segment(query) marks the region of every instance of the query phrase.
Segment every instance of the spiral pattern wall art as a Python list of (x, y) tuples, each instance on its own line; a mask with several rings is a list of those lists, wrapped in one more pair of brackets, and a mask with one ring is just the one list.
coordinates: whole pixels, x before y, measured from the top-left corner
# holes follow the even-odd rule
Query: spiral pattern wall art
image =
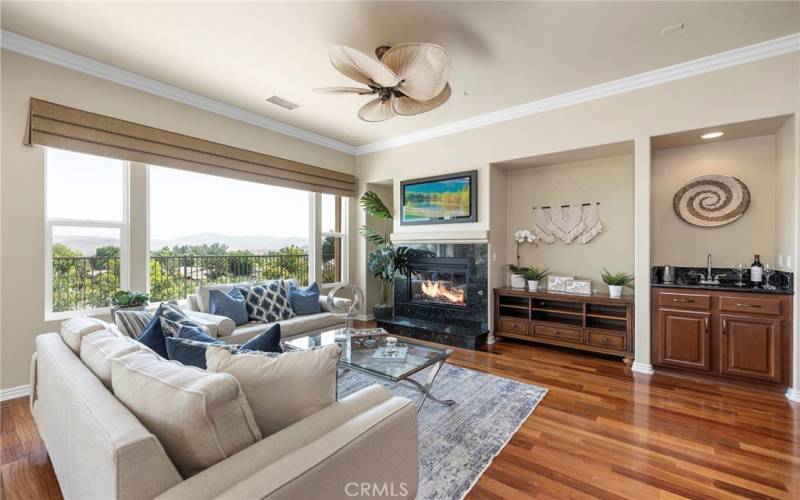
[(674, 195), (673, 202), (674, 211), (681, 219), (690, 224), (702, 227), (712, 227), (721, 226), (735, 221), (745, 213), (750, 203), (750, 193), (746, 185), (741, 181), (734, 177), (719, 175), (708, 175), (694, 178), (685, 185)]

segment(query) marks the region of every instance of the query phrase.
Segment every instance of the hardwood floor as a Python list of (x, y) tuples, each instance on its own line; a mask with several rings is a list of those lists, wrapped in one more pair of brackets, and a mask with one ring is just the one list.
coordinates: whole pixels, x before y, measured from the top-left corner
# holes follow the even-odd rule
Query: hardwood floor
[[(780, 394), (661, 374), (650, 376), (634, 374), (618, 360), (509, 341), (490, 346), (488, 352), (476, 352), (457, 349), (451, 363), (546, 387), (551, 390), (481, 478), (469, 495), (470, 499), (545, 498), (559, 499), (570, 498), (800, 498), (800, 405), (788, 401)], [(28, 410), (26, 398), (2, 404), (2, 498), (60, 498), (60, 494), (55, 477)]]

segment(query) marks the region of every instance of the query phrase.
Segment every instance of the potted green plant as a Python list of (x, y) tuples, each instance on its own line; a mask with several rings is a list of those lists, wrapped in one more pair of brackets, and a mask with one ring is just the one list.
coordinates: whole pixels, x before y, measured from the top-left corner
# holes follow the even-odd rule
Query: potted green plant
[(145, 310), (146, 305), (149, 303), (149, 296), (147, 293), (129, 290), (118, 290), (112, 298), (111, 319), (115, 322), (115, 315), (118, 310)]
[(539, 287), (539, 281), (549, 275), (549, 269), (540, 270), (534, 267), (531, 267), (523, 271), (523, 276), (527, 282), (529, 291), (534, 292), (538, 291)]
[(399, 272), (404, 274), (408, 273), (408, 258), (412, 252), (408, 247), (395, 247), (388, 238), (389, 225), (393, 219), (392, 214), (374, 191), (367, 191), (360, 199), (360, 204), (368, 215), (382, 219), (384, 224), (383, 235), (364, 225), (360, 228), (359, 232), (366, 240), (374, 245), (374, 250), (367, 256), (367, 268), (380, 281), (381, 285), (377, 304), (373, 308), (373, 313), (376, 319), (391, 317), (393, 313), (392, 298), (393, 282), (395, 273)]
[(606, 268), (602, 268), (604, 272), (600, 275), (604, 282), (608, 285), (610, 298), (620, 298), (622, 295), (623, 288), (627, 286), (633, 288), (634, 276), (623, 272), (619, 272), (614, 274), (610, 273)]

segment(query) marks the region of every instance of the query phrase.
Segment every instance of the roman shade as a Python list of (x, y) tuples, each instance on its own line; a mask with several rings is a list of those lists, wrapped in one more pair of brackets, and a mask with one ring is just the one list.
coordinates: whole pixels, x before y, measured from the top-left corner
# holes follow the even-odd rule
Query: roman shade
[(351, 197), (355, 196), (356, 178), (352, 175), (221, 144), (114, 118), (31, 98), (27, 132), (25, 144), (46, 146), (78, 152), (179, 169), (284, 187)]

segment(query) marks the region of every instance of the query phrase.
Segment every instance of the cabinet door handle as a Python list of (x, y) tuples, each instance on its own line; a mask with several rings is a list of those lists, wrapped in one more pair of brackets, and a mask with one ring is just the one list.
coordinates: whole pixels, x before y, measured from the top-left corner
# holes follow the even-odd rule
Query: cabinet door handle
[(737, 303), (736, 306), (739, 307), (759, 308), (763, 307), (762, 306), (757, 304), (753, 304)]
[(601, 340), (603, 344), (608, 342), (608, 337), (604, 336), (604, 338), (603, 336)]
[(707, 317), (706, 316), (704, 320), (705, 328), (705, 333), (708, 334), (709, 332), (709, 318)]
[(728, 320), (724, 319), (722, 321), (722, 331), (723, 335), (727, 335), (727, 321)]
[(684, 299), (672, 298), (673, 302), (682, 303), (694, 303), (694, 300), (692, 299)]

